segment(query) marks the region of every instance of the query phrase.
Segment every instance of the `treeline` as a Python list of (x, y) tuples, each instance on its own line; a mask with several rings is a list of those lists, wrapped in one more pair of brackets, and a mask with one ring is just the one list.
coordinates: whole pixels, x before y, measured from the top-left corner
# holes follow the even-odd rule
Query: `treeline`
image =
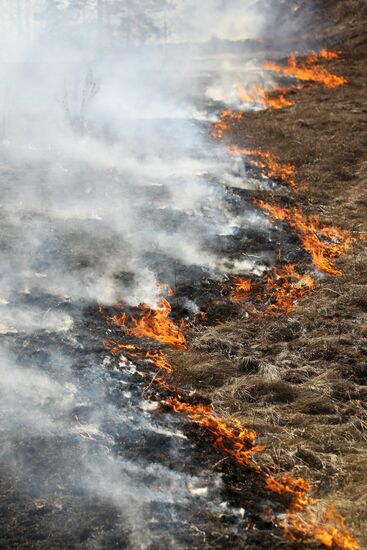
[(99, 32), (101, 36), (108, 37), (112, 41), (131, 43), (140, 43), (152, 40), (166, 41), (170, 33), (168, 21), (170, 15), (174, 9), (174, 0), (0, 0), (0, 24), (1, 30), (11, 28), (19, 34), (30, 37), (50, 35), (55, 36), (69, 33), (76, 36), (80, 33), (91, 32)]

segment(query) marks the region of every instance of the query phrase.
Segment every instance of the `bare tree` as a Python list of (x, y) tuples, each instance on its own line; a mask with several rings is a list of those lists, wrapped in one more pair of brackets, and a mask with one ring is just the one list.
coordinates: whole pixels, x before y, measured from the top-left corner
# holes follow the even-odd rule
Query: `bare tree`
[(168, 35), (167, 20), (167, 11), (173, 7), (172, 1), (166, 0), (126, 0), (122, 2), (115, 0), (109, 1), (109, 11), (110, 17), (116, 24), (116, 28), (119, 34), (123, 39), (127, 43), (135, 42), (140, 43), (145, 42), (153, 38), (159, 38), (166, 39)]
[(76, 86), (72, 92), (66, 82), (61, 102), (67, 119), (73, 131), (80, 135), (84, 135), (88, 129), (87, 118), (88, 110), (94, 97), (98, 94), (100, 88), (94, 77), (93, 73), (90, 69), (86, 75), (81, 89)]
[(97, 19), (98, 25), (100, 29), (103, 27), (104, 21), (104, 10), (105, 8), (103, 0), (97, 0)]

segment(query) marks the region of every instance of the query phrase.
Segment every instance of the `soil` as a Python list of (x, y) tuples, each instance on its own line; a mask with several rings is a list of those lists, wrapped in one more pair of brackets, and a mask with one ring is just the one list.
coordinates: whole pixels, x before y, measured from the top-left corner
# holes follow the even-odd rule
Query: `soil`
[[(302, 476), (313, 482), (315, 495), (323, 501), (334, 503), (363, 547), (367, 547), (367, 512), (365, 507), (367, 454), (367, 260), (366, 239), (358, 238), (350, 251), (338, 260), (337, 267), (344, 273), (338, 277), (317, 273), (317, 289), (289, 315), (250, 316), (238, 313), (227, 322), (213, 327), (201, 327), (192, 339), (187, 354), (172, 353), (171, 359), (176, 365), (176, 376), (181, 384), (191, 384), (212, 400), (217, 410), (223, 414), (236, 416), (249, 428), (255, 428), (261, 441), (266, 441), (267, 449), (257, 460), (264, 465), (276, 465), (295, 476)], [(367, 48), (367, 9), (365, 1), (318, 1), (314, 7), (314, 16), (306, 33), (307, 39), (343, 51), (342, 58), (327, 63), (330, 71), (347, 79), (348, 84), (339, 88), (306, 87), (293, 93), (294, 105), (283, 109), (249, 113), (233, 126), (225, 139), (240, 146), (268, 150), (277, 155), (282, 163), (292, 163), (296, 168), (300, 185), (295, 200), (306, 213), (318, 214), (321, 221), (352, 231), (357, 238), (366, 229), (367, 211), (366, 181), (367, 173), (367, 83), (365, 73), (365, 59)], [(274, 202), (281, 203), (282, 198), (277, 190)], [(290, 195), (284, 192), (284, 201)]]

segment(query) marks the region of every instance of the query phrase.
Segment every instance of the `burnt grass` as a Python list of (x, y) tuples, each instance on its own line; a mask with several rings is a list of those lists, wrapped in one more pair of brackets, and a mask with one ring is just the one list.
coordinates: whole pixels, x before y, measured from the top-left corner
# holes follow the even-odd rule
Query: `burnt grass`
[[(256, 460), (265, 467), (276, 467), (297, 477), (301, 475), (313, 483), (315, 495), (325, 503), (333, 503), (346, 518), (347, 524), (364, 548), (367, 544), (367, 512), (365, 507), (367, 454), (367, 264), (366, 240), (359, 240), (336, 264), (343, 274), (337, 277), (317, 273), (317, 290), (297, 305), (297, 309), (289, 315), (250, 316), (236, 306), (221, 311), (221, 324), (198, 327), (191, 336), (188, 352), (170, 353), (178, 383), (191, 385), (212, 401), (217, 412), (237, 417), (249, 428), (254, 428), (267, 448)], [(246, 147), (258, 147), (276, 154), (281, 162), (295, 164), (299, 181), (308, 187), (297, 191), (295, 199), (305, 212), (319, 214), (321, 222), (340, 226), (357, 234), (366, 229), (367, 124), (365, 56), (367, 45), (367, 19), (365, 3), (355, 1), (315, 2), (315, 15), (306, 34), (312, 41), (343, 51), (342, 58), (328, 63), (328, 69), (348, 79), (348, 85), (335, 89), (308, 87), (294, 93), (295, 104), (289, 108), (246, 114), (241, 122), (235, 124), (225, 138), (231, 143)], [(282, 203), (282, 195), (279, 190), (266, 200)], [(289, 200), (289, 194), (284, 194), (283, 205)]]
[[(180, 547), (199, 548), (221, 548), (227, 545), (231, 548), (292, 548), (296, 550), (304, 547), (301, 543), (289, 541), (277, 521), (277, 515), (284, 512), (286, 504), (282, 499), (270, 498), (261, 475), (235, 465), (231, 460), (223, 460), (223, 453), (212, 445), (205, 433), (186, 421), (184, 415), (173, 415), (159, 407), (153, 415), (153, 420), (168, 428), (179, 427), (188, 438), (180, 458), (169, 452), (172, 442), (168, 436), (133, 431), (130, 435), (124, 428), (114, 434), (114, 454), (137, 464), (163, 464), (174, 472), (195, 476), (198, 470), (208, 471), (207, 482), (210, 486), (213, 476), (221, 476), (221, 499), (230, 505), (220, 512), (205, 505), (208, 497), (197, 498), (193, 510), (185, 503), (164, 504), (157, 499), (145, 504), (142, 510), (148, 524), (153, 516), (155, 528), (151, 528), (149, 549), (170, 548), (169, 533), (173, 529)], [(121, 506), (97, 493), (93, 494), (76, 481), (84, 454), (99, 456), (99, 441), (89, 441), (87, 445), (80, 438), (61, 433), (51, 438), (42, 434), (28, 438), (17, 436), (14, 443), (17, 455), (13, 456), (5, 444), (2, 449), (3, 460), (0, 466), (0, 487), (2, 523), (0, 531), (0, 548), (131, 548), (129, 527)], [(20, 361), (46, 368), (51, 350), (55, 353), (62, 351), (64, 357), (70, 357), (73, 371), (82, 380), (86, 370), (102, 362), (108, 352), (102, 343), (105, 338), (121, 339), (121, 328), (107, 323), (96, 307), (85, 304), (66, 304), (58, 304), (59, 309), (74, 315), (74, 337), (84, 345), (77, 354), (74, 344), (57, 336), (50, 342), (50, 334), (40, 333), (31, 337), (7, 337)], [(146, 388), (147, 380), (135, 373), (127, 386), (123, 373), (117, 356), (112, 358), (107, 368), (114, 380), (105, 402), (120, 408), (122, 388), (137, 392)], [(15, 476), (8, 465), (18, 457), (24, 468)], [(82, 405), (71, 412), (79, 418), (88, 418), (88, 406)], [(149, 485), (149, 473), (141, 472)], [(172, 515), (176, 520), (170, 524), (166, 519)], [(242, 515), (236, 512), (240, 509), (244, 510)]]

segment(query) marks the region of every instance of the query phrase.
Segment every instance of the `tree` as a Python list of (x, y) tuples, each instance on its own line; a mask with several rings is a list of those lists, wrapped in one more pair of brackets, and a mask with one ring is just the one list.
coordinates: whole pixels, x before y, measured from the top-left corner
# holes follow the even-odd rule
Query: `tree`
[(63, 96), (61, 101), (65, 115), (73, 131), (80, 135), (84, 135), (88, 129), (87, 118), (88, 110), (94, 98), (98, 93), (100, 88), (91, 70), (88, 71), (83, 81), (81, 82), (81, 86), (72, 86), (72, 92), (65, 81)]
[(102, 28), (104, 23), (104, 10), (105, 8), (103, 0), (97, 0), (97, 20), (99, 28)]
[(64, 25), (64, 10), (65, 6), (64, 5), (63, 0), (46, 0), (43, 9), (40, 11), (39, 18), (43, 23), (46, 34), (50, 33), (61, 32), (61, 29)]
[[(38, 0), (40, 6), (39, 11), (39, 19), (42, 23), (45, 34), (63, 36), (68, 40), (95, 30), (107, 30), (107, 36), (112, 36), (117, 41), (122, 41), (129, 44), (134, 43), (143, 43), (153, 39), (166, 39), (168, 34), (167, 23), (167, 13), (173, 6), (173, 0), (67, 0)], [(16, 0), (22, 2), (26, 0)]]
[(108, 10), (110, 21), (120, 35), (126, 43), (140, 43), (145, 42), (153, 38), (163, 38), (167, 36), (167, 23), (166, 14), (167, 10), (172, 8), (172, 3), (168, 0), (126, 0), (123, 2), (116, 0), (110, 0), (108, 4)]

